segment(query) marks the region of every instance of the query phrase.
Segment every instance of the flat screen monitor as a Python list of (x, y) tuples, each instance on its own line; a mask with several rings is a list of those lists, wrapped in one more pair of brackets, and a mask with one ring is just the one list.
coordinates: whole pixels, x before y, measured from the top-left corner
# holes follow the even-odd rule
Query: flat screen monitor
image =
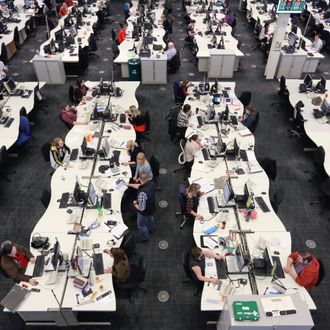
[(82, 273), (83, 275), (84, 269), (84, 260), (82, 251), (79, 246), (78, 248), (77, 246), (77, 263), (78, 269), (81, 275)]
[(300, 14), (304, 9), (306, 0), (290, 0), (292, 1), (284, 0), (279, 0), (277, 8), (277, 13), (290, 13), (288, 14), (295, 13)]
[(321, 109), (322, 111), (325, 115), (330, 113), (330, 102), (328, 100), (324, 99), (323, 104), (322, 102)]
[(319, 83), (321, 84), (324, 90), (326, 90), (326, 80), (324, 76), (322, 75)]
[(220, 94), (213, 94), (213, 104), (215, 105), (219, 105), (221, 101), (221, 99)]
[(226, 205), (232, 198), (233, 200), (234, 194), (229, 181), (226, 181), (224, 185), (223, 191), (223, 195), (225, 203)]
[(110, 158), (111, 156), (111, 149), (107, 138), (106, 137), (103, 141), (102, 146), (103, 151), (105, 156), (105, 158)]
[(81, 186), (79, 181), (76, 177), (76, 181), (73, 193), (73, 198), (76, 203), (83, 202), (84, 200), (84, 196), (85, 196), (84, 192), (81, 188)]
[(14, 89), (15, 91), (16, 85), (16, 84), (13, 79), (13, 78), (10, 77), (8, 80), (9, 81), (4, 82), (4, 86), (8, 93), (11, 93)]
[(88, 204), (91, 206), (93, 206), (97, 204), (97, 196), (95, 188), (93, 184), (91, 182), (90, 186), (88, 198)]
[(234, 144), (234, 154), (236, 158), (239, 158), (240, 154), (240, 149), (237, 142), (236, 138), (235, 137)]
[(242, 271), (244, 266), (245, 266), (244, 257), (240, 244), (238, 244), (238, 245), (235, 252), (236, 262), (237, 266), (237, 270), (240, 272)]
[(51, 261), (54, 271), (56, 270), (59, 262), (60, 254), (60, 245), (58, 240), (57, 239), (54, 245), (53, 250)]
[(311, 78), (310, 74), (307, 74), (304, 80), (304, 85), (305, 83), (306, 88), (308, 88), (312, 87), (312, 76)]
[(54, 33), (55, 40), (58, 41), (62, 40), (63, 36), (63, 30), (61, 29), (57, 31)]

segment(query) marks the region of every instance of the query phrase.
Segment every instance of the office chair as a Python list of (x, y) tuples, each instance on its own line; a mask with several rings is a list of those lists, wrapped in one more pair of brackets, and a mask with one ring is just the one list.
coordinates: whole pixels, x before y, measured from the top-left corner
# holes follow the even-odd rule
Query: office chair
[(253, 31), (255, 35), (255, 40), (257, 43), (252, 49), (253, 53), (258, 47), (260, 47), (262, 42), (259, 38), (259, 35), (262, 29), (262, 27), (260, 23), (256, 22), (255, 26)]
[(199, 50), (199, 48), (197, 44), (197, 42), (194, 38), (192, 44), (192, 54), (194, 58), (189, 62), (193, 63), (196, 67), (198, 63), (198, 61), (197, 54)]
[(130, 230), (126, 230), (123, 236), (123, 239), (121, 243), (120, 248), (123, 249), (128, 257), (129, 258), (133, 255), (135, 254), (135, 250), (136, 244), (135, 239), (133, 234)]
[(0, 60), (4, 63), (6, 64), (8, 61), (8, 59), (6, 47), (5, 43), (2, 43), (1, 47), (1, 51)]
[[(308, 180), (311, 181), (316, 177), (317, 177), (321, 180), (322, 180), (327, 177), (327, 174), (324, 168), (325, 155), (325, 151), (323, 147), (321, 146), (317, 148), (313, 155), (313, 163), (315, 167), (315, 171), (313, 171), (313, 176)], [(304, 173), (308, 173), (310, 171), (306, 170), (305, 169)]]
[(177, 119), (179, 112), (181, 109), (181, 104), (180, 104), (171, 108), (167, 114), (165, 120), (169, 121), (168, 122), (168, 133), (170, 136), (170, 141), (174, 143), (176, 143), (179, 138), (178, 136), (177, 123)]
[(5, 146), (2, 146), (0, 149), (0, 177), (3, 177), (7, 182), (11, 182), (11, 181), (6, 174), (6, 173), (13, 174), (17, 172), (15, 171), (7, 172), (8, 153), (7, 150)]
[(133, 263), (131, 265), (131, 275), (127, 282), (123, 283), (118, 283), (116, 284), (116, 288), (120, 290), (127, 290), (129, 293), (129, 299), (132, 304), (136, 303), (135, 302), (133, 295), (134, 292), (139, 289), (147, 293), (146, 289), (140, 286), (141, 283), (143, 283), (146, 275), (147, 265), (147, 261), (145, 256), (139, 256), (138, 261), (139, 262)]
[(100, 56), (94, 53), (98, 50), (95, 38), (93, 33), (92, 33), (89, 38), (88, 43), (89, 44), (87, 49), (88, 57), (90, 58), (94, 57), (98, 57)]
[[(178, 162), (180, 165), (184, 165), (186, 162), (185, 156), (184, 149), (186, 143), (185, 139), (181, 139), (180, 142), (180, 147), (181, 151), (178, 157)], [(182, 170), (186, 170), (186, 168), (187, 167), (183, 166), (179, 168), (178, 168), (173, 171), (173, 173), (177, 173), (177, 172)]]
[(113, 58), (112, 64), (113, 62), (113, 70), (114, 70), (121, 65), (118, 64), (120, 63), (114, 63), (114, 60), (118, 57), (120, 52), (118, 46), (118, 44), (114, 41), (113, 41), (111, 46), (112, 50)]
[(78, 63), (79, 71), (80, 73), (84, 73), (87, 69), (89, 65), (88, 52), (88, 46), (84, 47), (84, 49), (80, 46), (79, 45), (78, 51), (78, 55), (79, 59)]
[(270, 201), (273, 209), (275, 212), (276, 213), (277, 213), (279, 205), (283, 202), (284, 198), (284, 192), (282, 188), (279, 188), (275, 193)]
[[(160, 163), (158, 157), (156, 155), (152, 155), (149, 160), (150, 166), (152, 170), (153, 176), (153, 180), (156, 185), (159, 177)], [(158, 188), (157, 186), (157, 190), (160, 190), (159, 186)]]
[(267, 157), (264, 158), (258, 161), (260, 165), (264, 170), (270, 180), (275, 181), (277, 174), (277, 164), (276, 160)]
[(15, 27), (14, 32), (14, 40), (16, 48), (20, 48), (21, 47), (19, 38), (19, 34), (18, 29), (19, 28)]
[(181, 85), (180, 81), (179, 80), (175, 80), (173, 83), (173, 85), (174, 99), (177, 104), (181, 104), (182, 105), (184, 103), (185, 97), (182, 92)]
[(47, 142), (43, 144), (40, 149), (42, 155), (45, 161), (48, 162), (50, 161), (50, 152), (51, 144)]
[(323, 280), (326, 274), (325, 273), (325, 269), (324, 264), (321, 259), (317, 258), (320, 267), (319, 268), (319, 276), (316, 286), (319, 286), (320, 284)]
[(187, 277), (186, 279), (182, 280), (182, 283), (192, 282), (194, 285), (194, 293), (193, 291), (194, 296), (197, 296), (199, 289), (201, 285), (199, 282), (192, 273), (194, 272), (190, 269), (189, 264), (190, 251), (186, 251), (188, 252), (182, 254), (182, 264), (185, 274)]
[(290, 104), (289, 103), (289, 96), (290, 94), (286, 86), (286, 78), (283, 76), (281, 76), (280, 79), (280, 84), (278, 90), (277, 89), (278, 102), (274, 102), (270, 104), (272, 105), (270, 106), (277, 105), (279, 106), (275, 109), (278, 113), (282, 107), (282, 106)]
[(180, 212), (176, 212), (175, 217), (180, 216), (182, 217), (182, 221), (180, 225), (180, 229), (182, 229), (184, 226), (188, 218), (186, 210), (186, 187), (187, 187), (185, 183), (181, 183), (179, 186), (178, 196), (180, 208)]
[(321, 182), (320, 189), (322, 194), (318, 199), (317, 201), (312, 201), (311, 200), (310, 205), (319, 205), (322, 207), (320, 212), (319, 215), (321, 215), (324, 213), (325, 209), (329, 207), (330, 203), (330, 179), (329, 177), (327, 178)]
[(252, 93), (249, 91), (243, 91), (239, 97), (238, 96), (239, 101), (243, 104), (244, 110), (246, 106), (250, 104), (252, 96)]
[(254, 134), (258, 125), (259, 121), (259, 112), (257, 112), (256, 115), (255, 121), (253, 122), (250, 128), (250, 131)]
[(74, 86), (72, 85), (70, 85), (68, 91), (68, 93), (69, 99), (72, 104), (77, 105), (79, 104), (79, 101), (78, 103), (74, 96)]
[(144, 118), (146, 126), (145, 131), (140, 133), (139, 134), (139, 142), (146, 140), (150, 142), (152, 141), (150, 137), (149, 138), (150, 128), (150, 115), (149, 110), (146, 110), (144, 114)]
[(46, 210), (48, 207), (50, 202), (51, 196), (51, 192), (45, 189), (42, 192), (40, 199), (40, 201), (45, 208)]
[(305, 135), (304, 128), (304, 122), (306, 121), (303, 117), (301, 113), (301, 108), (305, 105), (300, 101), (295, 105), (294, 110), (294, 118), (293, 120), (295, 125), (295, 129), (290, 129), (286, 130), (291, 134), (289, 136), (290, 138), (295, 137), (300, 138)]
[(115, 42), (116, 42), (116, 38), (117, 40), (116, 35), (117, 33), (116, 32), (113, 28), (111, 31), (111, 33), (112, 41)]

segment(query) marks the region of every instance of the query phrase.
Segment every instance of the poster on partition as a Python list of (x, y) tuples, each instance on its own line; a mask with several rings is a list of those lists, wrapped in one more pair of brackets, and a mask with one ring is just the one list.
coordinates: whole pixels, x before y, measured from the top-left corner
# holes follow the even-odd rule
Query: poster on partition
[(279, 0), (277, 7), (277, 13), (301, 13), (303, 10), (305, 6), (305, 0)]

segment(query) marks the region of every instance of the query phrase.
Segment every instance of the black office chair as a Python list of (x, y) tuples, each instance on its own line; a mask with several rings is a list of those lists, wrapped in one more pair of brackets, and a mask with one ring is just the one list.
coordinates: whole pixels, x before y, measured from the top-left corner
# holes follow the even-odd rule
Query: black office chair
[(51, 192), (45, 189), (42, 192), (40, 199), (40, 201), (45, 208), (46, 210), (48, 207), (50, 202), (51, 196)]
[(284, 198), (284, 192), (282, 188), (279, 188), (273, 196), (270, 202), (271, 202), (272, 207), (276, 214), (278, 212), (278, 208), (281, 203), (283, 202)]
[(290, 133), (289, 137), (291, 138), (294, 137), (300, 138), (304, 136), (305, 136), (304, 125), (305, 120), (302, 115), (302, 109), (304, 106), (303, 102), (301, 101), (300, 101), (295, 105), (294, 110), (294, 115), (295, 113), (293, 120), (292, 120), (295, 126), (295, 128), (293, 129), (288, 129), (289, 134)]
[(180, 55), (179, 50), (177, 50), (176, 55), (169, 61), (168, 62), (168, 72), (171, 73), (175, 73), (179, 70), (181, 63), (180, 59)]
[(317, 258), (320, 267), (319, 268), (319, 276), (316, 286), (319, 286), (320, 284), (323, 280), (326, 274), (325, 273), (325, 268), (323, 263), (321, 259)]
[(136, 244), (135, 239), (133, 233), (129, 230), (128, 230), (124, 233), (122, 242), (119, 248), (123, 249), (128, 257), (129, 258), (133, 255), (135, 254), (135, 250)]
[(278, 106), (276, 109), (277, 112), (279, 112), (282, 107), (285, 107), (290, 104), (289, 100), (289, 96), (290, 94), (286, 86), (286, 78), (283, 76), (281, 76), (280, 79), (280, 84), (278, 90), (277, 89), (278, 102), (275, 102), (271, 104), (271, 106), (275, 105), (279, 105)]
[(311, 200), (310, 205), (319, 205), (321, 206), (321, 210), (318, 215), (322, 215), (327, 208), (329, 208), (330, 204), (330, 179), (329, 177), (327, 178), (321, 182), (320, 189), (322, 194), (318, 199), (317, 201), (312, 201)]
[(184, 226), (187, 221), (188, 217), (186, 210), (186, 185), (185, 183), (181, 183), (179, 186), (178, 196), (180, 208), (180, 212), (176, 212), (175, 216), (181, 216), (182, 220), (181, 224), (179, 229), (181, 230)]
[(181, 85), (180, 81), (179, 80), (175, 80), (173, 83), (173, 85), (174, 99), (177, 104), (183, 104), (185, 97), (182, 92)]
[(179, 139), (179, 133), (177, 129), (177, 119), (179, 112), (181, 109), (181, 104), (180, 104), (171, 108), (167, 114), (165, 120), (169, 121), (168, 122), (168, 133), (170, 136), (170, 141), (174, 143), (176, 143)]
[(96, 41), (93, 33), (92, 33), (89, 38), (88, 43), (88, 49), (87, 47), (88, 56), (89, 58), (98, 57), (98, 55), (94, 53), (98, 50), (98, 49)]
[(19, 38), (19, 34), (18, 29), (19, 28), (15, 27), (14, 32), (14, 40), (16, 48), (20, 48), (21, 47)]
[(8, 61), (8, 59), (6, 47), (5, 43), (2, 43), (1, 48), (1, 52), (0, 59), (3, 63), (7, 63)]
[(41, 94), (40, 88), (39, 86), (39, 82), (38, 82), (34, 89), (34, 110), (41, 110), (45, 112), (46, 113), (48, 113), (47, 108), (47, 98)]
[(114, 63), (114, 60), (118, 57), (120, 52), (118, 46), (118, 44), (114, 41), (113, 40), (111, 47), (112, 47), (113, 61), (113, 70), (114, 70), (121, 65), (118, 64), (120, 63)]
[(250, 128), (250, 131), (254, 134), (257, 128), (259, 121), (259, 112), (257, 112), (256, 115), (255, 121), (253, 122)]
[(124, 290), (129, 292), (129, 299), (132, 304), (136, 303), (135, 302), (133, 295), (134, 292), (139, 289), (147, 293), (146, 289), (140, 286), (141, 283), (143, 283), (146, 275), (147, 265), (147, 261), (145, 256), (140, 256), (137, 263), (132, 263), (131, 266), (131, 275), (128, 281), (124, 283), (117, 283), (116, 288), (120, 290)]
[(139, 142), (146, 140), (150, 142), (152, 141), (150, 137), (149, 138), (150, 130), (150, 124), (151, 122), (149, 110), (146, 110), (144, 114), (144, 118), (146, 127), (144, 132), (140, 133), (139, 134)]
[(68, 94), (70, 102), (75, 105), (77, 105), (80, 103), (75, 99), (74, 92), (74, 86), (72, 85), (70, 85), (68, 90)]
[(190, 251), (186, 251), (188, 252), (182, 254), (182, 264), (185, 274), (187, 278), (183, 280), (182, 279), (182, 283), (192, 282), (194, 285), (194, 291), (193, 293), (195, 297), (198, 293), (200, 286), (201, 288), (201, 283), (195, 277), (195, 276), (189, 266)]
[[(323, 147), (321, 146), (317, 148), (313, 155), (313, 161), (315, 168), (315, 172), (314, 170), (312, 177), (308, 180), (311, 181), (316, 177), (317, 177), (321, 180), (322, 180), (327, 177), (327, 174), (324, 168), (325, 155), (325, 151)], [(306, 170), (304, 172), (306, 173), (310, 171)]]
[(150, 166), (152, 170), (153, 176), (153, 180), (156, 185), (159, 177), (160, 163), (158, 157), (156, 155), (152, 155), (149, 160)]
[(250, 104), (252, 96), (252, 93), (249, 91), (243, 91), (239, 97), (238, 98), (243, 105), (244, 109), (245, 109), (246, 106)]
[(261, 167), (263, 168), (267, 175), (270, 180), (275, 181), (277, 174), (277, 164), (276, 160), (272, 159), (268, 157), (266, 157), (258, 161)]
[(84, 73), (87, 69), (89, 65), (88, 51), (88, 47), (87, 46), (83, 48), (80, 46), (79, 46), (78, 51), (78, 55), (79, 61), (78, 63), (79, 73)]
[(47, 142), (43, 144), (40, 149), (42, 155), (45, 161), (48, 162), (50, 161), (50, 152), (51, 144)]
[[(3, 145), (0, 149), (0, 177), (3, 177), (7, 182), (11, 182), (12, 181), (8, 178), (7, 173), (9, 173), (7, 170), (8, 157), (8, 153), (6, 147), (4, 146)], [(10, 172), (10, 174), (17, 173), (14, 171), (12, 172)]]

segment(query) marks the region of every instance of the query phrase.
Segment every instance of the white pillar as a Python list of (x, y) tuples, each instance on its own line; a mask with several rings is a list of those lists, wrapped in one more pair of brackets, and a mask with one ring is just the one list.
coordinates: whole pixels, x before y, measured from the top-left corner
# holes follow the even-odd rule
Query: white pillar
[(271, 47), (266, 67), (265, 72), (266, 79), (274, 79), (280, 57), (280, 53), (283, 39), (284, 39), (290, 14), (289, 13), (287, 14), (279, 14), (276, 23), (276, 29), (274, 33)]

